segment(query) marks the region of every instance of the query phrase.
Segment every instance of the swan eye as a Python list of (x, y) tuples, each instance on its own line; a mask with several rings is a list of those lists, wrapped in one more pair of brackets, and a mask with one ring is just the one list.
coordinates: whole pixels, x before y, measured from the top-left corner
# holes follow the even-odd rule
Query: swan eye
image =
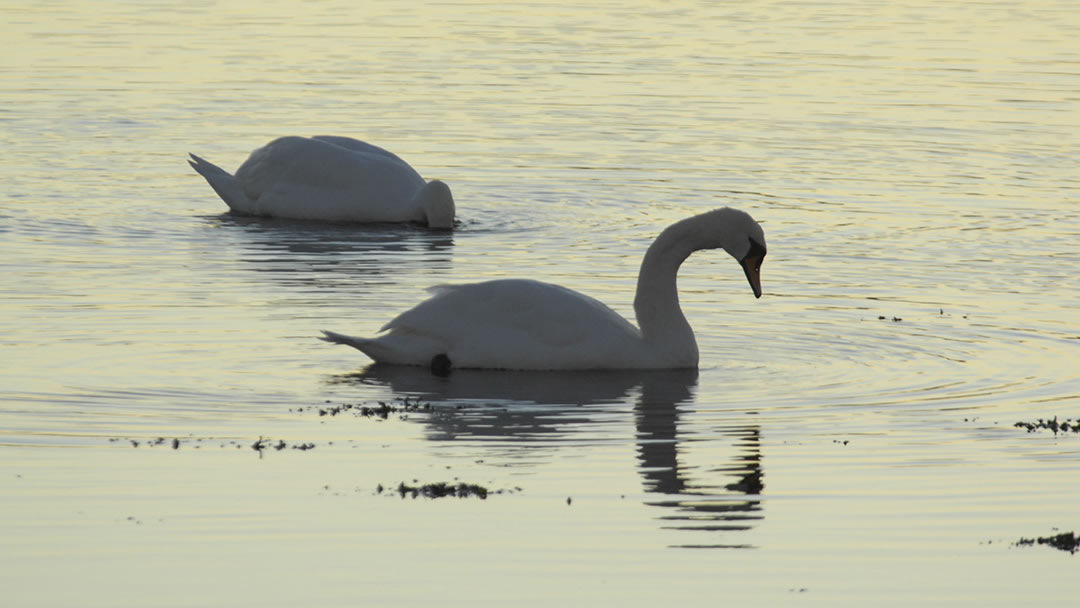
[(750, 249), (740, 262), (745, 263), (751, 260), (755, 260), (755, 270), (760, 270), (760, 265), (767, 252), (765, 246), (757, 241), (753, 238), (749, 236)]

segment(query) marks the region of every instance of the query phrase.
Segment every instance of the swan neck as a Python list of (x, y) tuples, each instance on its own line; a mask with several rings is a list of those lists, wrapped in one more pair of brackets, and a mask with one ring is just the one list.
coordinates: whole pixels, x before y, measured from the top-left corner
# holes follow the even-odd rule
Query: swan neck
[(453, 227), (455, 212), (455, 206), (450, 189), (444, 182), (437, 180), (432, 180), (425, 185), (417, 195), (418, 206), (422, 209), (428, 226), (432, 228), (448, 229)]
[(677, 274), (681, 265), (692, 252), (699, 248), (690, 237), (685, 220), (669, 227), (661, 233), (648, 249), (641, 264), (634, 306), (637, 319), (644, 341), (658, 354), (670, 360), (672, 367), (694, 367), (697, 363), (697, 347), (693, 332), (681, 309), (677, 289)]

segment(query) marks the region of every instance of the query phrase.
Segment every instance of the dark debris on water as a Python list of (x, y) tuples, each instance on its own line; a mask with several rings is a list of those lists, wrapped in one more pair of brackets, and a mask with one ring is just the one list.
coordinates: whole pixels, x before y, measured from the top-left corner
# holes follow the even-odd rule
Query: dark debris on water
[(1016, 546), (1031, 546), (1035, 544), (1048, 545), (1052, 547), (1075, 555), (1080, 549), (1080, 540), (1074, 532), (1070, 531), (1047, 537), (1039, 537), (1031, 539), (1026, 538), (1022, 538), (1015, 543)]
[[(467, 498), (475, 496), (485, 501), (488, 495), (510, 493), (510, 490), (490, 490), (482, 485), (462, 482), (440, 482), (412, 485), (401, 481), (393, 491), (379, 483), (376, 489), (376, 493), (393, 492), (403, 498), (409, 497), (414, 499), (422, 497), (431, 499), (447, 497)], [(413, 480), (412, 484), (417, 484), (417, 480)]]
[(168, 444), (172, 449), (176, 450), (181, 447), (181, 438), (173, 438), (159, 437), (152, 439), (147, 439), (140, 441), (135, 439), (114, 437), (108, 440), (113, 443), (120, 442), (127, 442), (133, 447), (140, 447), (140, 445), (144, 445), (148, 447), (156, 447)]
[(258, 440), (250, 446), (261, 455), (263, 450), (272, 449), (279, 451), (283, 450), (287, 448), (296, 450), (305, 451), (310, 450), (315, 448), (315, 444), (310, 442), (297, 444), (288, 444), (283, 440), (279, 440), (275, 444), (272, 439), (260, 437)]
[[(321, 417), (349, 414), (359, 417), (385, 420), (396, 414), (403, 420), (412, 412), (445, 414), (449, 410), (464, 410), (473, 406), (460, 404), (449, 407), (435, 407), (430, 403), (422, 402), (419, 397), (412, 400), (407, 396), (391, 402), (377, 401), (375, 405), (345, 403), (340, 405), (304, 406), (289, 409), (290, 412), (315, 412)], [(173, 438), (159, 437), (151, 439), (138, 439), (118, 437), (110, 438), (110, 443), (125, 442), (136, 448), (143, 446), (149, 447), (168, 446), (175, 450), (188, 445), (197, 449), (216, 441), (220, 443), (220, 447), (241, 449), (248, 446), (261, 455), (268, 450), (281, 451), (287, 449), (305, 451), (315, 449), (316, 444), (311, 442), (289, 443), (284, 440), (275, 440), (260, 436), (255, 442), (248, 444), (243, 440), (220, 440), (213, 438), (198, 438), (189, 436)]]
[(376, 405), (354, 404), (349, 403), (333, 406), (323, 406), (301, 407), (290, 411), (316, 411), (320, 417), (335, 416), (342, 414), (352, 414), (358, 417), (373, 418), (384, 420), (393, 414), (423, 411), (429, 411), (433, 408), (430, 403), (421, 403), (418, 397), (415, 401), (411, 401), (406, 397), (397, 403), (378, 401)]
[(1038, 419), (1034, 422), (1019, 421), (1014, 424), (1015, 428), (1024, 428), (1030, 433), (1042, 430), (1050, 430), (1056, 435), (1060, 433), (1080, 433), (1080, 419), (1076, 420), (1068, 419), (1059, 422), (1058, 417), (1056, 416), (1052, 419)]
[[(358, 417), (386, 420), (392, 415), (397, 415), (404, 419), (407, 414), (415, 412), (429, 413), (437, 409), (442, 410), (446, 408), (434, 408), (431, 403), (421, 402), (419, 396), (411, 402), (409, 396), (392, 402), (378, 401), (374, 404), (360, 404), (344, 403), (340, 405), (330, 405), (303, 407), (294, 408), (289, 410), (296, 412), (314, 411), (321, 417), (331, 417), (348, 414)], [(466, 405), (457, 405), (453, 409), (466, 409)]]
[[(168, 446), (177, 451), (184, 445), (192, 445), (197, 449), (201, 448), (205, 443), (219, 441), (212, 438), (197, 438), (193, 437), (179, 438), (173, 438), (159, 437), (152, 439), (139, 440), (127, 438), (114, 437), (108, 440), (112, 443), (125, 442), (136, 448), (142, 446), (151, 447)], [(271, 450), (281, 451), (287, 449), (306, 451), (315, 449), (316, 444), (312, 442), (290, 443), (280, 439), (275, 442), (272, 438), (261, 437), (249, 446), (260, 454), (265, 450)], [(220, 448), (231, 447), (238, 449), (244, 447), (242, 442), (234, 440), (225, 441), (220, 439)]]

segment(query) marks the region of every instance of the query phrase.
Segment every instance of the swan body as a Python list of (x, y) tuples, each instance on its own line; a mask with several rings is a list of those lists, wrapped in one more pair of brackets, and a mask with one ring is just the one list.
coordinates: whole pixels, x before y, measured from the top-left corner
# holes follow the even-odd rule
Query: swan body
[(409, 165), (393, 153), (368, 143), (346, 137), (320, 136), (309, 138), (291, 136), (277, 139), (254, 151), (233, 175), (192, 153), (188, 163), (203, 177), (235, 214), (295, 219), (346, 222), (420, 222), (434, 228), (452, 228), (455, 214), (454, 202), (449, 187), (439, 180), (426, 181)]
[(596, 299), (561, 286), (528, 279), (506, 279), (459, 285), (442, 285), (431, 288), (432, 297), (394, 318), (381, 329), (382, 335), (374, 338), (361, 338), (325, 331), (322, 340), (354, 346), (379, 363), (432, 366), (433, 371), (446, 372), (449, 367), (532, 370), (670, 369), (698, 367), (698, 351), (694, 334), (679, 305), (675, 279), (680, 265), (694, 250), (723, 248), (740, 262), (756, 297), (760, 297), (760, 265), (766, 252), (763, 230), (747, 213), (735, 209), (723, 208), (682, 220), (665, 229), (648, 249), (640, 269), (634, 307), (640, 329)]

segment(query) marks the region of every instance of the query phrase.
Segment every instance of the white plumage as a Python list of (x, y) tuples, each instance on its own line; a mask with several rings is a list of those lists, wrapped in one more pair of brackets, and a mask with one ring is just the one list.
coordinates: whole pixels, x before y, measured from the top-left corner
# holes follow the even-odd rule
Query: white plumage
[(281, 137), (255, 150), (233, 175), (192, 153), (189, 163), (210, 185), (234, 213), (295, 219), (346, 222), (420, 222), (435, 228), (452, 228), (456, 208), (449, 187), (438, 179), (427, 182), (401, 158), (379, 147), (347, 137), (318, 136), (313, 138)]
[(360, 338), (324, 331), (326, 341), (353, 346), (380, 363), (444, 367), (537, 370), (656, 369), (693, 368), (699, 363), (695, 337), (679, 306), (675, 280), (679, 266), (694, 250), (723, 248), (740, 262), (756, 296), (760, 296), (760, 264), (766, 252), (763, 229), (745, 212), (723, 207), (676, 223), (664, 230), (647, 251), (641, 266), (634, 306), (640, 329), (594, 298), (561, 286), (528, 279), (507, 279), (460, 285), (443, 285), (430, 288), (434, 296), (397, 316), (382, 328), (383, 335), (375, 338)]

